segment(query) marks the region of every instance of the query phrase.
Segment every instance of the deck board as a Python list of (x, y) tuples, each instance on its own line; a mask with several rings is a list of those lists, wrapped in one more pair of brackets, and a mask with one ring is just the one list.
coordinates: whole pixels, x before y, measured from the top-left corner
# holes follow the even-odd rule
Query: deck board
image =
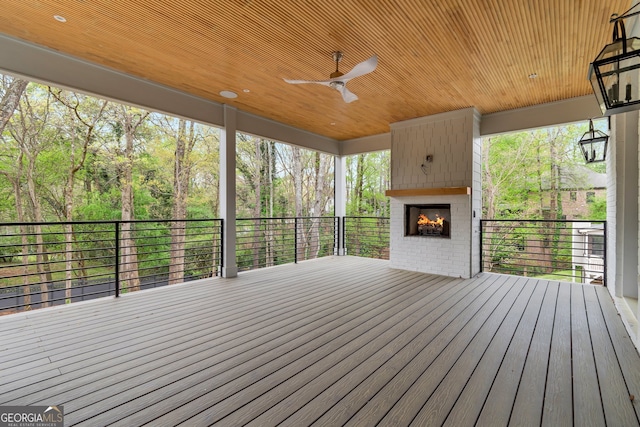
[[(454, 417), (449, 417), (451, 410), (457, 401), (467, 400), (462, 402), (456, 413), (463, 420), (470, 416), (474, 417), (472, 421), (467, 421), (466, 425), (472, 424), (477, 416), (472, 413), (475, 407), (481, 408), (482, 404), (475, 396), (480, 395), (486, 395), (486, 391), (478, 395), (477, 390), (482, 387), (485, 380), (490, 384), (493, 380), (495, 373), (488, 364), (494, 364), (497, 359), (495, 354), (503, 354), (508, 344), (535, 287), (532, 283), (527, 284), (525, 280), (519, 279), (509, 284), (510, 288), (493, 312), (450, 369), (445, 378), (416, 415), (411, 421), (413, 426), (436, 425), (452, 422), (454, 426), (460, 425)], [(482, 359), (486, 362), (481, 368), (487, 371), (479, 372), (479, 366)], [(468, 396), (468, 391), (474, 394)], [(487, 351), (491, 353), (485, 357)]]
[(605, 425), (604, 415), (593, 351), (587, 318), (583, 291), (586, 287), (579, 285), (571, 285), (571, 323), (573, 386), (574, 412), (575, 416), (574, 421), (577, 425)]
[[(549, 358), (560, 283), (549, 281), (538, 319), (535, 326), (529, 347), (526, 350), (525, 363), (519, 382), (510, 415), (504, 410), (500, 419), (504, 420), (506, 416), (511, 425), (523, 425), (539, 426), (541, 422), (546, 387)], [(483, 421), (481, 425), (488, 425), (493, 420), (491, 411), (497, 406), (502, 405), (501, 396), (494, 395), (492, 399), (487, 401), (483, 413), (486, 409), (488, 414), (482, 413), (479, 421)], [(511, 378), (511, 374), (507, 371), (506, 376)]]
[[(533, 341), (534, 331), (539, 324), (541, 311), (545, 299), (549, 292), (548, 281), (541, 281), (536, 284), (536, 288), (523, 316), (518, 325), (503, 359), (493, 379), (484, 404), (480, 409), (478, 420), (478, 425), (507, 425), (511, 416), (517, 394), (518, 387), (521, 382), (527, 357)], [(457, 417), (454, 407), (454, 416)], [(538, 402), (543, 402), (541, 397)]]
[[(412, 292), (404, 293), (386, 301), (380, 297), (378, 305), (372, 311), (365, 305), (359, 312), (353, 304), (346, 306), (339, 327), (335, 328), (332, 322), (312, 332), (320, 338), (280, 355), (276, 350), (259, 361), (268, 363), (269, 368), (264, 370), (267, 375), (254, 371), (253, 366), (246, 367), (231, 381), (226, 381), (218, 376), (211, 379), (212, 386), (204, 390), (192, 391), (173, 404), (174, 411), (155, 421), (161, 424), (174, 425), (189, 418), (194, 414), (198, 415), (189, 424), (211, 423), (221, 419), (239, 408), (247, 409), (244, 405), (252, 401), (251, 410), (259, 411), (261, 400), (255, 401), (276, 386), (304, 370), (309, 374), (310, 370), (325, 370), (327, 366), (332, 366), (339, 361), (344, 353), (349, 353), (352, 349), (370, 341), (380, 329), (384, 330), (386, 324), (394, 324), (396, 317), (403, 317), (403, 311), (423, 298), (431, 294), (430, 285)], [(129, 420), (123, 420), (123, 425), (139, 423), (139, 417)], [(198, 413), (198, 408), (202, 408), (202, 401), (210, 407), (203, 413)], [(163, 406), (164, 398), (160, 397), (158, 401)], [(287, 339), (293, 338), (288, 334)]]
[[(139, 404), (149, 408), (148, 415), (158, 406), (164, 411), (186, 404), (197, 397), (201, 391), (197, 386), (201, 384), (212, 383), (216, 386), (225, 385), (239, 377), (250, 377), (251, 369), (272, 362), (268, 369), (276, 369), (274, 361), (283, 352), (301, 352), (313, 350), (321, 345), (322, 341), (347, 330), (351, 325), (347, 320), (362, 315), (372, 316), (377, 312), (396, 304), (404, 285), (398, 284), (399, 289), (391, 287), (387, 302), (372, 290), (361, 287), (361, 292), (368, 297), (362, 302), (360, 307), (343, 298), (338, 306), (333, 299), (296, 315), (272, 324), (256, 323), (251, 333), (236, 337), (232, 335), (233, 340), (220, 343), (213, 341), (207, 350), (197, 353), (197, 361), (190, 359), (191, 364), (186, 366), (179, 360), (162, 367), (162, 372), (151, 372), (143, 378), (135, 378), (135, 387), (130, 388), (130, 394), (141, 397), (135, 399), (134, 404), (124, 409), (118, 407), (127, 401), (123, 395), (118, 393), (119, 384), (109, 387), (105, 387), (97, 393), (82, 396), (67, 403), (72, 407), (79, 406), (78, 417), (82, 418), (91, 414), (90, 403), (95, 399), (101, 399), (104, 405), (113, 408), (98, 416), (92, 421), (102, 424), (114, 422), (123, 417), (136, 412)], [(329, 315), (347, 317), (336, 321), (326, 323)], [(365, 302), (381, 301), (380, 305), (373, 310)], [(221, 398), (226, 397), (228, 387), (218, 392)], [(169, 396), (172, 400), (166, 401)]]
[(587, 309), (589, 327), (598, 379), (600, 385), (599, 389), (601, 397), (606, 423), (611, 426), (624, 425), (625, 420), (634, 418), (635, 414), (632, 402), (629, 398), (629, 394), (609, 335), (608, 335), (603, 315), (599, 306), (595, 287), (584, 287), (585, 304)]
[(445, 329), (446, 333), (440, 335), (426, 347), (413, 359), (378, 393), (344, 425), (371, 425), (381, 421), (387, 425), (407, 425), (436, 388), (455, 362), (477, 333), (506, 294), (517, 295), (516, 289), (506, 286), (508, 277), (499, 277), (483, 294), (467, 307)]
[[(571, 285), (561, 284), (559, 288), (556, 306), (548, 364), (542, 418), (542, 425), (553, 427), (561, 425), (573, 425), (573, 397), (571, 335)], [(520, 421), (514, 418), (514, 422)]]
[(613, 348), (616, 354), (616, 358), (623, 375), (629, 396), (629, 401), (633, 396), (633, 407), (636, 413), (637, 420), (640, 420), (640, 404), (638, 400), (640, 393), (640, 356), (622, 322), (619, 315), (616, 311), (610, 296), (604, 288), (595, 288), (601, 310), (606, 324), (608, 333), (611, 339)]
[[(499, 396), (492, 395), (491, 403), (495, 409), (495, 404), (501, 404), (498, 412), (504, 414), (500, 420), (497, 413), (489, 415), (486, 423), (504, 425), (508, 422), (514, 396), (515, 388), (520, 377), (521, 369), (543, 299), (546, 288), (531, 280), (521, 280), (513, 286), (524, 286), (523, 293), (519, 299), (519, 305), (514, 305), (488, 347), (460, 395), (446, 421), (446, 425), (454, 426), (465, 425), (472, 425), (478, 418), (485, 405), (485, 400), (473, 398), (479, 395), (488, 397), (494, 386)], [(514, 391), (510, 393), (503, 391), (510, 388)], [(495, 355), (506, 355), (502, 358)], [(499, 377), (499, 371), (504, 374)]]
[[(142, 356), (151, 352), (158, 352), (165, 351), (169, 348), (174, 349), (180, 344), (184, 342), (185, 346), (194, 345), (203, 340), (210, 343), (215, 337), (211, 335), (212, 329), (216, 329), (216, 325), (222, 324), (229, 327), (223, 329), (217, 328), (216, 333), (218, 337), (227, 335), (238, 338), (243, 331), (240, 327), (247, 323), (250, 327), (257, 325), (265, 326), (268, 314), (254, 317), (261, 312), (256, 312), (254, 307), (245, 307), (240, 304), (235, 308), (240, 312), (246, 312), (250, 314), (232, 318), (229, 313), (212, 316), (204, 312), (203, 316), (213, 317), (210, 321), (204, 324), (200, 323), (196, 331), (185, 331), (192, 324), (182, 323), (182, 329), (178, 329), (179, 337), (172, 337), (171, 341), (167, 340), (167, 329), (169, 325), (162, 323), (154, 323), (143, 328), (146, 332), (146, 339), (142, 342), (130, 345), (130, 341), (124, 340), (119, 341), (123, 344), (119, 347), (105, 346), (103, 352), (81, 352), (73, 348), (66, 348), (70, 353), (70, 357), (59, 362), (51, 363), (49, 367), (62, 369), (70, 373), (81, 374), (87, 374), (86, 369), (79, 373), (85, 359), (90, 357), (95, 367), (100, 366), (100, 374), (113, 372), (103, 372), (106, 367), (113, 366), (118, 373), (129, 367), (124, 364), (131, 360), (137, 360), (137, 356)], [(313, 303), (323, 299), (326, 305), (347, 295), (351, 295), (347, 285), (346, 289), (329, 290), (326, 294), (309, 294), (314, 296)], [(304, 316), (308, 314), (307, 305), (296, 310), (295, 301), (288, 305), (286, 301), (282, 301), (283, 307), (290, 309), (284, 317), (290, 318), (295, 315)], [(32, 388), (41, 390), (44, 384), (34, 384)], [(201, 316), (195, 315), (192, 320), (197, 323)], [(118, 329), (115, 333), (122, 337), (122, 331)], [(317, 305), (314, 309), (321, 309), (323, 305)], [(29, 374), (33, 374), (33, 369), (29, 369)], [(333, 292), (335, 300), (330, 297)], [(133, 329), (140, 325), (132, 325)], [(84, 381), (90, 384), (94, 381)], [(67, 376), (65, 382), (70, 381)]]
[(451, 301), (454, 305), (441, 307), (447, 311), (431, 324), (427, 325), (420, 335), (401, 350), (392, 355), (388, 355), (389, 359), (378, 369), (365, 371), (366, 379), (359, 384), (351, 383), (347, 380), (338, 382), (335, 387), (326, 391), (320, 398), (320, 402), (312, 402), (309, 408), (295, 413), (282, 424), (291, 426), (306, 425), (313, 423), (320, 425), (341, 425), (350, 419), (374, 396), (384, 387), (410, 362), (417, 357), (425, 355), (425, 348), (433, 345), (430, 349), (433, 354), (445, 346), (455, 332), (453, 327), (450, 327), (451, 322), (473, 303), (480, 297), (485, 290), (484, 286), (490, 286), (490, 279), (496, 279), (488, 275), (475, 282), (475, 287), (455, 301)]
[(253, 425), (257, 426), (354, 425), (437, 425), (468, 426), (604, 424), (611, 425), (639, 425), (638, 402), (629, 396), (640, 396), (640, 359), (605, 288), (484, 273), (473, 279), (461, 279), (390, 269), (387, 261), (347, 257), (329, 258), (241, 273), (236, 279), (215, 278), (60, 307), (0, 317), (0, 404), (64, 405), (66, 425)]

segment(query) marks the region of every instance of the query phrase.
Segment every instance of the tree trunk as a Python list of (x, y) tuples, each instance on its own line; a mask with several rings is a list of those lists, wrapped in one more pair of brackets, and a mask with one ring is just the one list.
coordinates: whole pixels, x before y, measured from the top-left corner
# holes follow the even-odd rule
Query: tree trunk
[(176, 140), (176, 147), (174, 159), (174, 172), (172, 216), (173, 220), (171, 224), (171, 254), (169, 266), (169, 284), (176, 284), (184, 281), (185, 263), (185, 256), (186, 222), (181, 220), (186, 219), (186, 212), (188, 191), (190, 176), (190, 171), (189, 156), (193, 145), (194, 135), (194, 125), (191, 121), (188, 132), (187, 130), (186, 120), (180, 119), (178, 126), (178, 134)]
[(121, 284), (128, 291), (136, 291), (140, 289), (140, 283), (138, 265), (137, 247), (133, 234), (133, 229), (131, 221), (134, 221), (133, 175), (134, 139), (136, 129), (147, 115), (144, 115), (138, 119), (137, 123), (133, 123), (133, 118), (129, 107), (122, 106), (124, 126), (125, 146), (124, 158), (121, 169), (121, 214), (123, 222), (121, 228), (122, 241), (121, 250)]
[(20, 179), (22, 175), (22, 170), (23, 154), (21, 151), (17, 160), (17, 168), (15, 177), (11, 178), (8, 174), (5, 174), (12, 183), (15, 201), (17, 220), (21, 225), (19, 226), (21, 238), (22, 266), (22, 273), (24, 304), (24, 311), (27, 311), (31, 309), (31, 292), (30, 288), (29, 261), (29, 244), (27, 235), (28, 233), (27, 226), (23, 225), (26, 222), (23, 207), (21, 184)]
[(10, 84), (0, 102), (0, 134), (1, 136), (7, 124), (13, 115), (14, 112), (18, 106), (20, 99), (29, 82), (19, 79), (14, 79)]
[[(72, 295), (72, 279), (73, 257), (73, 225), (69, 223), (64, 223), (65, 243), (65, 302), (70, 304)], [(73, 195), (73, 188), (74, 174), (72, 171), (68, 176), (64, 191), (65, 207), (66, 221), (68, 222), (72, 221)]]
[(294, 188), (295, 200), (295, 216), (298, 218), (297, 225), (294, 232), (297, 243), (297, 259), (300, 260), (304, 259), (305, 250), (304, 239), (303, 226), (301, 218), (303, 214), (302, 181), (302, 164), (300, 147), (292, 147), (293, 167)]
[(262, 171), (264, 170), (261, 146), (263, 142), (258, 138), (254, 138), (254, 162), (255, 160), (253, 177), (254, 183), (254, 200), (253, 219), (255, 217), (253, 229), (252, 248), (253, 268), (255, 269), (260, 266), (260, 249), (262, 245), (262, 233), (260, 229), (262, 220), (256, 219), (262, 216)]
[(491, 139), (487, 139), (482, 145), (482, 158), (486, 160), (483, 163), (483, 178), (482, 187), (484, 199), (483, 204), (486, 210), (486, 219), (495, 219), (496, 211), (495, 205), (496, 201), (496, 190), (493, 181), (491, 171), (489, 167), (489, 163), (491, 144)]
[[(274, 189), (275, 167), (275, 143), (271, 142), (266, 143), (268, 165), (267, 166), (267, 181), (266, 185), (269, 190), (268, 213), (268, 218), (273, 218), (274, 214)], [(266, 251), (266, 266), (273, 266), (275, 261), (275, 243), (274, 232), (273, 230), (275, 225), (272, 220), (267, 226), (265, 231)]]
[[(70, 124), (70, 148), (69, 152), (70, 164), (67, 174), (67, 180), (63, 191), (64, 207), (64, 218), (67, 223), (73, 221), (73, 212), (74, 202), (73, 198), (76, 173), (81, 170), (84, 165), (87, 155), (90, 142), (93, 136), (93, 132), (96, 125), (101, 118), (109, 101), (102, 101), (101, 107), (89, 123), (82, 116), (79, 110), (80, 102), (78, 98), (75, 94), (75, 102), (71, 102), (63, 96), (61, 90), (56, 91), (49, 86), (49, 93), (54, 96), (57, 100), (67, 108), (71, 116), (68, 121)], [(74, 257), (73, 246), (75, 240), (72, 224), (64, 224), (65, 242), (65, 301), (70, 304), (72, 293), (72, 273)], [(77, 122), (80, 122), (86, 129), (83, 136), (79, 138)], [(76, 159), (76, 141), (82, 141), (78, 159)], [(84, 268), (80, 268), (80, 272), (85, 274), (82, 278), (86, 277), (86, 272)]]
[(321, 247), (320, 234), (320, 218), (324, 213), (324, 190), (325, 180), (326, 156), (322, 156), (319, 152), (315, 152), (315, 197), (313, 207), (313, 215), (310, 233), (311, 237), (311, 242), (312, 258), (317, 258), (320, 252)]
[(28, 160), (27, 175), (27, 186), (31, 204), (33, 210), (35, 225), (34, 224), (36, 243), (36, 254), (37, 270), (40, 277), (41, 299), (41, 307), (49, 307), (49, 285), (52, 281), (50, 270), (48, 264), (48, 258), (42, 234), (42, 227), (40, 223), (44, 221), (40, 201), (36, 194), (34, 175), (35, 165), (35, 156), (30, 156)]
[(363, 185), (364, 177), (364, 173), (365, 155), (360, 153), (357, 157), (357, 161), (356, 182), (355, 187), (356, 211), (355, 215), (359, 215), (363, 213), (362, 205)]
[[(558, 152), (557, 141), (558, 134), (553, 135), (548, 130), (548, 137), (549, 141), (551, 166), (550, 187), (550, 218), (558, 220), (562, 219), (561, 190), (561, 184), (560, 165), (561, 159)], [(553, 222), (547, 230), (550, 239), (549, 256), (549, 267), (551, 271), (557, 269), (557, 255), (559, 251), (559, 243), (561, 231), (561, 224), (557, 222)]]

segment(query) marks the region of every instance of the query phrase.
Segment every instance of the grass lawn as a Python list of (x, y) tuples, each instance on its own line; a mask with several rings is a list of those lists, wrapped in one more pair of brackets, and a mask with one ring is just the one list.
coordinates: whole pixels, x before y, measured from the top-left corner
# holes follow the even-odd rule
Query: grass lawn
[(573, 270), (560, 270), (553, 273), (541, 275), (536, 277), (541, 279), (561, 281), (572, 282), (580, 282), (579, 276), (574, 279), (574, 274)]

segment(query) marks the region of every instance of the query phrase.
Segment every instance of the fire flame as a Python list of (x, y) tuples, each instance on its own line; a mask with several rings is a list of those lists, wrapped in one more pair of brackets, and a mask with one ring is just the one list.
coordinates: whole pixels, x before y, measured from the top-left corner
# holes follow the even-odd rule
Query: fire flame
[(437, 226), (442, 227), (444, 222), (444, 218), (436, 214), (436, 220), (434, 221), (430, 220), (426, 215), (422, 214), (420, 214), (418, 218), (417, 224), (420, 225), (426, 225)]

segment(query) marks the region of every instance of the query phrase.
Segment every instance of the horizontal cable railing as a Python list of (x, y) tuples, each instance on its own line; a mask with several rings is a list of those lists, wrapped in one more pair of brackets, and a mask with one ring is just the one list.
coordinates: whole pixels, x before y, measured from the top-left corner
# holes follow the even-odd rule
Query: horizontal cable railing
[(236, 252), (237, 264), (240, 271), (265, 267), (288, 263), (294, 263), (299, 261), (332, 255), (336, 252), (337, 244), (338, 217), (284, 217), (280, 218), (242, 218), (236, 220)]
[(343, 226), (344, 234), (343, 238), (345, 253), (349, 255), (364, 257), (383, 259), (389, 259), (389, 245), (390, 219), (387, 217), (375, 217), (347, 216), (343, 218)]
[[(217, 275), (223, 264), (222, 219), (200, 220), (168, 220), (7, 223), (0, 224), (0, 315), (129, 292)], [(332, 255), (339, 253), (339, 244), (349, 255), (389, 259), (389, 217), (323, 217), (241, 218), (236, 220), (236, 262), (239, 271), (290, 263)], [(340, 228), (343, 233), (339, 240)]]
[(164, 220), (32, 223), (0, 223), (0, 314), (45, 307), (129, 292), (217, 275), (221, 262), (222, 220), (218, 219), (201, 220)]
[(606, 285), (606, 221), (570, 220), (502, 220), (486, 219), (481, 221), (481, 266), (483, 271), (574, 282)]

